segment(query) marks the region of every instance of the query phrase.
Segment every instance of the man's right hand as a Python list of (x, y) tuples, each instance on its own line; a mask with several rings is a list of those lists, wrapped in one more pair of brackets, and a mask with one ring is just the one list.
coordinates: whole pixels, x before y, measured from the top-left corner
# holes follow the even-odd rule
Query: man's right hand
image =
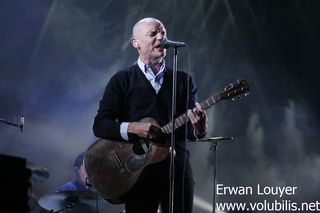
[(134, 134), (136, 135), (140, 138), (147, 139), (160, 138), (163, 134), (163, 133), (160, 127), (151, 123), (147, 122), (130, 122), (128, 126), (128, 133)]

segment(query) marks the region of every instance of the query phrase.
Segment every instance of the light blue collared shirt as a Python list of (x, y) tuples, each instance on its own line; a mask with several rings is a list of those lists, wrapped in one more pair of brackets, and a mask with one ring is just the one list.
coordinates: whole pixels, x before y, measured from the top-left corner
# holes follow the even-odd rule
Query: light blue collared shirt
[[(154, 73), (149, 65), (143, 63), (139, 57), (137, 63), (137, 64), (152, 86), (155, 90), (156, 94), (158, 94), (163, 82), (165, 66), (165, 62), (163, 59), (160, 69), (156, 75)], [(128, 127), (129, 123), (127, 122), (122, 122), (120, 126), (120, 134), (123, 139), (127, 141), (128, 139)]]
[(156, 93), (158, 93), (162, 85), (163, 81), (164, 72), (165, 68), (165, 63), (164, 59), (159, 70), (156, 76), (152, 70), (152, 68), (148, 65), (143, 63), (139, 57), (137, 63), (139, 67), (143, 72), (146, 77), (153, 87), (155, 89)]

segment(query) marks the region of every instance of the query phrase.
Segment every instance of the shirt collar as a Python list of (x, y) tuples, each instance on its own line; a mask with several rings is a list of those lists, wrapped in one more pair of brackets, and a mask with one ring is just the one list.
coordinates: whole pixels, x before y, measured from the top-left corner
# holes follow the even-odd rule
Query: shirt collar
[[(137, 63), (139, 67), (144, 73), (145, 75), (147, 71), (148, 72), (149, 69), (151, 71), (152, 70), (151, 67), (143, 62), (142, 61), (140, 58), (139, 56)], [(165, 61), (163, 58), (162, 62), (159, 72), (155, 75), (154, 74), (153, 72), (150, 73), (154, 75), (153, 76), (156, 76), (163, 72), (165, 68)]]

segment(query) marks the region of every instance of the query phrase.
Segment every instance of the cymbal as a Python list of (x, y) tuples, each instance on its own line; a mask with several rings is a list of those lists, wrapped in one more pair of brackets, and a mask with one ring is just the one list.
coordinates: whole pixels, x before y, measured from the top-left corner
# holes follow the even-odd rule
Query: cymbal
[(98, 196), (93, 192), (71, 191), (66, 191), (64, 192), (58, 192), (51, 194), (45, 195), (41, 197), (38, 202), (41, 207), (49, 211), (58, 212), (68, 209), (68, 212), (77, 213), (85, 213), (96, 212), (97, 205), (96, 201), (98, 200), (98, 205), (99, 209), (107, 207), (107, 202), (102, 198)]
[(48, 179), (50, 175), (47, 169), (39, 165), (35, 164), (31, 162), (27, 162), (27, 163), (26, 167), (31, 171), (31, 181), (34, 183), (40, 183)]

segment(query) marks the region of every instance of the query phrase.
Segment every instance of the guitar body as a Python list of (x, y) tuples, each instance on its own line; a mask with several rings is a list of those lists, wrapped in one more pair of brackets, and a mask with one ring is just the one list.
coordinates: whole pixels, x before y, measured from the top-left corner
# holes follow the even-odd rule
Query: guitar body
[(169, 150), (169, 146), (165, 145), (159, 145), (146, 141), (140, 140), (141, 146), (148, 146), (148, 152), (141, 154), (135, 153), (135, 145), (122, 141), (111, 141), (103, 139), (99, 139), (92, 144), (87, 150), (85, 158), (85, 166), (89, 179), (90, 184), (92, 184), (100, 196), (112, 203), (122, 203), (123, 201), (121, 198), (129, 191), (139, 178), (143, 170), (147, 165), (162, 161), (168, 156)]

